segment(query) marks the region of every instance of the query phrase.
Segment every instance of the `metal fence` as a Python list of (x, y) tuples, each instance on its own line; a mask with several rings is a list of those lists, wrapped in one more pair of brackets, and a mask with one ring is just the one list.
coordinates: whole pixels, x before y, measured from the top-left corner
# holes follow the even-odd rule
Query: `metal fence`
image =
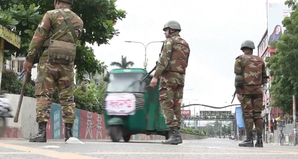
[[(285, 124), (280, 124), (274, 132), (275, 133), (270, 133), (267, 137), (269, 143), (277, 143), (278, 145), (285, 146), (294, 145), (296, 143), (297, 145), (297, 136), (296, 138), (296, 142), (294, 142), (294, 135), (293, 124), (291, 123), (283, 123)], [(285, 134), (282, 137), (281, 133)]]

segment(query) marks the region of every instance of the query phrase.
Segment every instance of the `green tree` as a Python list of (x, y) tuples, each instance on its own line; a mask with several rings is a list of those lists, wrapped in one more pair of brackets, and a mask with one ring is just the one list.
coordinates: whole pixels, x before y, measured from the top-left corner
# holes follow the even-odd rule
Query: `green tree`
[(113, 62), (109, 65), (113, 66), (117, 66), (121, 68), (129, 68), (129, 67), (134, 65), (134, 62), (132, 61), (127, 61), (126, 57), (123, 57), (123, 54), (121, 57), (121, 62)]
[[(102, 72), (102, 70), (104, 63), (96, 59), (95, 58), (93, 50), (85, 45), (88, 43), (92, 45), (96, 43), (97, 45), (106, 44), (115, 36), (119, 35), (120, 32), (114, 28), (115, 21), (125, 19), (126, 13), (124, 10), (116, 9), (115, 0), (85, 0), (83, 1), (75, 0), (72, 10), (80, 16), (84, 22), (84, 31), (77, 49), (77, 58), (75, 61), (75, 65), (77, 65), (77, 71), (81, 80), (83, 74), (88, 73)], [(22, 55), (26, 55), (28, 51), (28, 47), (33, 34), (43, 15), (46, 11), (54, 9), (53, 1), (49, 0), (42, 1), (38, 0), (0, 0), (0, 24), (20, 35), (22, 40), (22, 48), (16, 54), (16, 56)], [(4, 53), (6, 58), (10, 57), (11, 54), (15, 54), (15, 52), (10, 52), (8, 51)]]
[(287, 6), (291, 8), (294, 10), (295, 10), (297, 6), (296, 5), (296, 0), (286, 0), (285, 3), (285, 5), (289, 5)]
[(276, 54), (268, 59), (267, 58), (268, 65), (267, 65), (270, 71), (270, 75), (274, 77), (269, 89), (273, 103), (272, 104), (273, 106), (278, 107), (285, 112), (291, 112), (292, 108), (292, 94), (297, 96), (298, 88), (298, 76), (297, 72), (298, 68), (298, 53), (297, 44), (298, 36), (297, 32), (298, 28), (298, 11), (294, 8), (298, 5), (292, 2), (294, 1), (286, 1), (285, 4), (287, 4), (294, 9), (290, 17), (285, 17), (282, 23), (286, 30), (283, 35), (280, 36), (278, 41), (276, 44)]
[(214, 136), (216, 135), (214, 126), (213, 125), (209, 123), (210, 124), (208, 124), (202, 129), (206, 130), (204, 131), (207, 132), (209, 135)]
[(222, 134), (231, 134), (231, 125), (229, 124), (228, 126), (226, 125), (225, 124), (222, 128)]

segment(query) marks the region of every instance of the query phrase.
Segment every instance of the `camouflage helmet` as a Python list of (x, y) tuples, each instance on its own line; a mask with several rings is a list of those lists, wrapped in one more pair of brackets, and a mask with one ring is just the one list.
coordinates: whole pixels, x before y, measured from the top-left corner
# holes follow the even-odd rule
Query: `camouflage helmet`
[(170, 21), (169, 21), (164, 25), (163, 30), (163, 31), (168, 28), (177, 30), (181, 31), (181, 27), (179, 23), (176, 21), (172, 21), (174, 20)]
[(256, 49), (255, 48), (254, 42), (250, 40), (248, 40), (244, 41), (241, 45), (240, 51), (241, 50), (244, 48)]
[(73, 1), (75, 0), (60, 0), (58, 1), (63, 2), (73, 4)]

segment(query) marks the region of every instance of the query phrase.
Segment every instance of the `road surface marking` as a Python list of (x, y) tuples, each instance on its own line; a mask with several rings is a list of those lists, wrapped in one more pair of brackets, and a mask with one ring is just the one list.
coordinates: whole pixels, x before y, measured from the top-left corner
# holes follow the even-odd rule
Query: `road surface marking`
[(20, 154), (32, 154), (29, 152), (0, 152), (0, 155), (8, 155), (17, 154), (15, 155)]
[(82, 153), (84, 154), (88, 154), (105, 155), (124, 155), (122, 154), (131, 155), (297, 155), (298, 153), (285, 153), (269, 152), (261, 153), (263, 152), (258, 153), (250, 152), (229, 152), (225, 152), (221, 153), (217, 152), (95, 152), (91, 153)]
[[(220, 147), (221, 150), (228, 150), (247, 151), (252, 152), (250, 151), (258, 152), (256, 151), (262, 152), (266, 151), (270, 152), (281, 153), (294, 153), (294, 154), (298, 153), (298, 152), (288, 151), (287, 150), (283, 151), (279, 151), (275, 149), (272, 149), (272, 147), (268, 147), (270, 148), (266, 147), (261, 148), (253, 147), (237, 147), (239, 148), (233, 147)], [(209, 147), (203, 146), (188, 145), (184, 145), (184, 147), (200, 148), (207, 148)]]
[(0, 143), (0, 147), (8, 148), (16, 150), (28, 152), (26, 153), (31, 154), (37, 154), (45, 156), (52, 157), (60, 159), (72, 158), (75, 159), (99, 159), (93, 157), (85, 156), (73, 153), (59, 152), (51, 150), (40, 149), (38, 148), (34, 148), (23, 146), (8, 144), (6, 144)]

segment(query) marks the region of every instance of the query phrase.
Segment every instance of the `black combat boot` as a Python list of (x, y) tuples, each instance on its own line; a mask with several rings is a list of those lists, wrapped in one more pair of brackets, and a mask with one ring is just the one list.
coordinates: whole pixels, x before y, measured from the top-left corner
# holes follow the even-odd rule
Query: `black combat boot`
[(45, 142), (47, 141), (46, 134), (46, 130), (47, 122), (42, 122), (38, 124), (39, 128), (38, 133), (34, 136), (30, 138), (29, 142)]
[(239, 146), (242, 147), (254, 147), (253, 142), (252, 136), (252, 132), (248, 132), (247, 130), (247, 133), (246, 140), (245, 140), (241, 143), (239, 143)]
[(65, 126), (65, 141), (66, 141), (71, 137), (73, 137), (72, 130), (73, 124), (71, 123), (66, 123)]
[(178, 130), (178, 127), (173, 127), (169, 128), (171, 129), (170, 131), (172, 132), (170, 138), (167, 140), (161, 143), (164, 144), (171, 144), (175, 145), (180, 144), (182, 143), (182, 139)]
[(255, 144), (255, 147), (263, 147), (262, 134), (262, 133), (257, 132), (257, 140)]

